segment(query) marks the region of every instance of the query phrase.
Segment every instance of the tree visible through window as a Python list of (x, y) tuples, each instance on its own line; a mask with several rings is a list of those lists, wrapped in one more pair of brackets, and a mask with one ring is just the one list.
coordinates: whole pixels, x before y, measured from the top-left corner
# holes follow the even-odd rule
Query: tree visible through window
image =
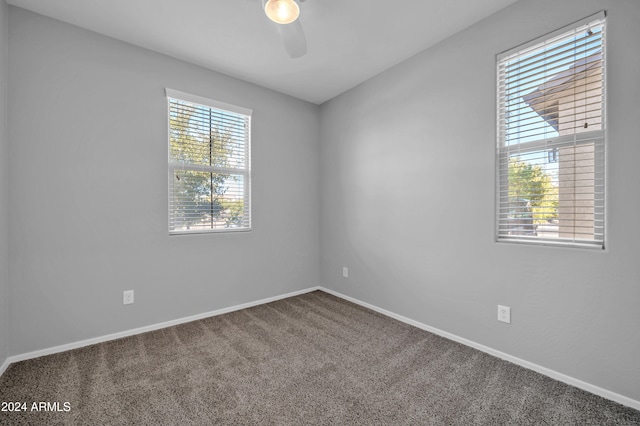
[(250, 111), (237, 107), (167, 89), (169, 112), (169, 230), (171, 234), (240, 230), (250, 230)]
[(497, 240), (600, 247), (604, 247), (604, 150), (605, 138), (604, 105), (605, 19), (602, 13), (498, 56), (497, 228)]

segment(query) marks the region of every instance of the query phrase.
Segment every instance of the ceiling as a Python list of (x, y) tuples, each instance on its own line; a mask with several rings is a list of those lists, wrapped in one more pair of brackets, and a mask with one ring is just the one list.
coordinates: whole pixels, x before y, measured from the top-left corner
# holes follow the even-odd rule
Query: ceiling
[(262, 10), (262, 0), (6, 0), (10, 4), (229, 75), (314, 103), (320, 104), (511, 4), (517, 0), (306, 0), (300, 4), (301, 11), (300, 20), (306, 34), (308, 54), (300, 58), (291, 59), (284, 49), (277, 26), (268, 19)]

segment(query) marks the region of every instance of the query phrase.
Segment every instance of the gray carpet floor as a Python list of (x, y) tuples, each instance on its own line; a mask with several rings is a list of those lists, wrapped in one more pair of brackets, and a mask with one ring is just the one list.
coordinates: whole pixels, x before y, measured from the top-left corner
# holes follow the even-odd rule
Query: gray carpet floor
[[(220, 424), (295, 425), (306, 424), (427, 425), (640, 425), (640, 412), (583, 391), (521, 367), (400, 322), (325, 293), (318, 291), (252, 308), (11, 365), (0, 379), (0, 401), (28, 402), (27, 412), (0, 412), (1, 424), (102, 424), (197, 425)], [(33, 402), (59, 402), (59, 411), (30, 411)]]

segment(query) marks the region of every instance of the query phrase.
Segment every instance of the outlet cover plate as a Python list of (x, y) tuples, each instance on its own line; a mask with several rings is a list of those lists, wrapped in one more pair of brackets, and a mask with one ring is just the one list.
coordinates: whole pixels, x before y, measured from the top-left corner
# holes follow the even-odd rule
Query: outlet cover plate
[(507, 323), (511, 323), (510, 316), (510, 307), (499, 305), (498, 306), (498, 321), (504, 322)]
[(133, 304), (134, 302), (134, 290), (123, 291), (123, 304)]

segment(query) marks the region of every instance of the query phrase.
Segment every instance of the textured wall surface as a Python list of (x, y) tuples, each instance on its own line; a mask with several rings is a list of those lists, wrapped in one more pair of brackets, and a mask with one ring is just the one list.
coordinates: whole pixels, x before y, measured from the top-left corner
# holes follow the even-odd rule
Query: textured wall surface
[[(323, 105), (321, 111), (321, 231), (321, 282), (329, 288), (453, 334), (640, 401), (640, 334), (636, 331), (640, 320), (640, 275), (639, 250), (640, 168), (636, 167), (640, 152), (636, 121), (640, 114), (640, 60), (636, 52), (640, 37), (640, 1), (522, 0)], [(607, 249), (603, 251), (494, 243), (494, 202), (496, 123), (496, 54), (587, 17), (605, 8), (608, 14), (608, 89), (608, 136)], [(511, 306), (512, 322), (509, 326), (496, 320), (497, 304)], [(349, 279), (342, 278), (342, 266), (349, 266)]]
[[(15, 176), (11, 190), (11, 354), (19, 354), (254, 301), (318, 285), (319, 279), (319, 123), (317, 106), (20, 9), (10, 7), (9, 78), (10, 172)], [(166, 87), (252, 109), (252, 194), (253, 228), (251, 232), (182, 236), (168, 236), (167, 131)], [(122, 306), (122, 291), (135, 289), (135, 304)]]

